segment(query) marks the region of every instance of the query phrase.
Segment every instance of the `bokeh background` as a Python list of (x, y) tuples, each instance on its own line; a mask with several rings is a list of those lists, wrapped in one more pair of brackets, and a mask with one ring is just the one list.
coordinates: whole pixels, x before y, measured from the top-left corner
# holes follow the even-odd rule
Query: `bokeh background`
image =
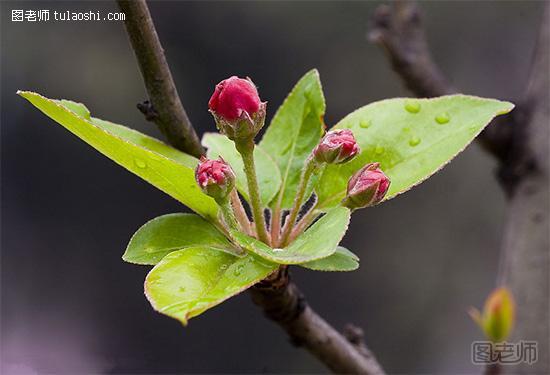
[[(17, 89), (35, 90), (51, 98), (68, 98), (86, 103), (95, 116), (130, 126), (159, 137), (154, 125), (147, 123), (134, 106), (147, 97), (122, 22), (11, 22), (11, 9), (37, 9), (111, 12), (118, 11), (114, 2), (1, 2), (1, 175), (2, 181), (1, 324), (2, 374), (161, 373), (192, 372), (210, 373), (321, 372), (327, 371), (305, 351), (293, 347), (279, 328), (263, 317), (245, 292), (191, 321), (188, 327), (154, 312), (143, 295), (143, 280), (149, 268), (126, 264), (120, 259), (129, 238), (142, 223), (158, 215), (185, 210), (177, 202), (106, 159), (15, 95)], [(481, 370), (470, 363), (470, 344), (482, 337), (466, 313), (468, 306), (479, 306), (493, 287), (506, 202), (494, 176), (495, 162), (474, 143), (441, 172), (406, 194), (377, 207), (356, 213), (343, 244), (362, 256), (361, 268), (357, 272), (336, 274), (294, 270), (293, 275), (313, 307), (338, 328), (350, 321), (364, 328), (369, 345), (389, 373), (475, 373)], [(320, 71), (328, 106), (326, 121), (330, 125), (354, 109), (378, 99), (407, 95), (379, 49), (366, 41), (367, 23), (378, 2), (278, 2), (214, 2), (156, 1), (149, 4), (184, 104), (199, 134), (216, 129), (206, 107), (215, 83), (232, 74), (251, 76), (268, 104), (269, 118), (301, 75), (315, 66)], [(445, 2), (421, 2), (433, 57), (462, 92), (511, 100), (522, 94), (543, 2), (527, 1)]]

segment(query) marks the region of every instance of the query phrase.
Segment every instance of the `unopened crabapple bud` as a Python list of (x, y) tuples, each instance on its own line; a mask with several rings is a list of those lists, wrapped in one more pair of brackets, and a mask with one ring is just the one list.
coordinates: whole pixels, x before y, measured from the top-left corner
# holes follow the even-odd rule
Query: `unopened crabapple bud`
[(235, 185), (235, 174), (231, 167), (221, 157), (217, 160), (208, 159), (203, 156), (196, 168), (195, 173), (195, 177), (198, 184), (204, 193), (214, 198), (218, 202), (225, 200), (233, 189)]
[(261, 101), (254, 83), (249, 79), (243, 79), (236, 76), (233, 76), (224, 80), (217, 84), (208, 104), (209, 108), (215, 119), (218, 129), (229, 138), (236, 141), (252, 139), (257, 134), (264, 124), (266, 112), (266, 103)]
[(482, 312), (474, 308), (472, 308), (469, 312), (474, 321), (478, 324), (488, 339), (495, 343), (505, 341), (512, 330), (515, 318), (515, 304), (511, 293), (506, 287), (500, 287), (492, 292), (487, 299)]
[(351, 209), (357, 209), (372, 206), (382, 201), (390, 186), (390, 180), (379, 167), (379, 163), (371, 163), (366, 165), (354, 174), (350, 179), (348, 183), (346, 196), (342, 202), (343, 205)]
[(355, 155), (359, 153), (359, 148), (351, 130), (347, 129), (342, 129), (340, 130), (333, 130), (328, 132), (314, 150), (313, 153), (315, 160), (320, 163), (337, 164), (346, 162), (352, 159)]

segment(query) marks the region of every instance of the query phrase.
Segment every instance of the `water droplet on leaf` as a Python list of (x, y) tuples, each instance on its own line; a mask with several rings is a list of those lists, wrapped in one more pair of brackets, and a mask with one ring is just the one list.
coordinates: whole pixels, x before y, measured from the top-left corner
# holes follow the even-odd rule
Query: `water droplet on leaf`
[(376, 146), (375, 151), (375, 153), (379, 155), (384, 153), (385, 150), (384, 147), (380, 146)]
[(359, 125), (360, 125), (360, 127), (365, 129), (370, 127), (371, 125), (371, 121), (367, 120), (362, 120)]
[(450, 117), (448, 113), (446, 112), (440, 114), (435, 117), (435, 121), (439, 124), (443, 124), (442, 125), (447, 123), (450, 121)]
[(421, 139), (417, 137), (412, 137), (409, 141), (409, 145), (413, 147), (418, 145), (419, 143), (420, 145)]
[(137, 167), (142, 169), (147, 168), (147, 165), (145, 161), (136, 158), (135, 160), (134, 158), (134, 163), (136, 166)]
[(418, 102), (414, 101), (406, 101), (405, 104), (405, 108), (407, 112), (415, 114), (419, 112), (421, 108), (420, 104)]
[(245, 266), (241, 264), (236, 266), (233, 272), (234, 276), (238, 277), (239, 276), (242, 274), (244, 267)]

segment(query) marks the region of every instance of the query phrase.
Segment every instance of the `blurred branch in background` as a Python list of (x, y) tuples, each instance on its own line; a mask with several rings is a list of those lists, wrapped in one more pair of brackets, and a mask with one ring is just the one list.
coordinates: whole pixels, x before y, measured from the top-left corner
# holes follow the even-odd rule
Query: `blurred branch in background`
[[(512, 291), (518, 306), (517, 322), (513, 335), (513, 340), (530, 340), (538, 342), (539, 360), (533, 365), (506, 366), (505, 371), (527, 373), (548, 373), (550, 369), (549, 362), (549, 344), (550, 326), (549, 307), (550, 286), (549, 271), (550, 267), (549, 218), (549, 128), (550, 114), (549, 105), (550, 3), (546, 2), (531, 70), (524, 97), (516, 101), (518, 105), (512, 116), (500, 118), (487, 128), (478, 139), (486, 150), (496, 157), (499, 162), (499, 180), (508, 197), (508, 217), (503, 236), (498, 284), (507, 285)], [(382, 47), (393, 67), (404, 83), (416, 96), (423, 97), (439, 96), (457, 91), (449, 83), (431, 57), (417, 5), (414, 1), (398, 1), (387, 5), (380, 5), (375, 13), (368, 39)]]
[[(294, 344), (305, 347), (329, 368), (339, 373), (384, 374), (383, 370), (367, 348), (360, 336), (354, 335), (349, 340), (331, 326), (309, 307), (295, 284), (290, 281), (287, 267), (284, 267), (252, 289), (253, 301), (262, 308), (268, 317), (281, 326), (290, 336)], [(142, 73), (151, 102), (141, 104), (138, 108), (145, 114), (146, 118), (156, 123), (172, 145), (185, 152), (199, 157), (204, 152), (197, 135), (188, 118), (179, 97), (152, 19), (145, 0), (117, 0), (119, 6), (126, 15), (125, 25)]]

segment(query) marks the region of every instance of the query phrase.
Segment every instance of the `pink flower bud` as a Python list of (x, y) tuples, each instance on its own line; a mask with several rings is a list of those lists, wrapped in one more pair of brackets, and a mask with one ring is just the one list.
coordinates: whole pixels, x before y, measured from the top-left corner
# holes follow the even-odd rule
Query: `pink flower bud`
[(359, 148), (351, 130), (345, 129), (340, 130), (333, 130), (328, 132), (316, 147), (313, 152), (316, 161), (321, 163), (338, 164), (346, 162), (350, 160), (359, 152)]
[(243, 79), (236, 76), (233, 76), (224, 80), (217, 84), (208, 104), (210, 112), (214, 115), (218, 129), (232, 140), (247, 139), (255, 136), (264, 124), (266, 103), (262, 103), (259, 97), (256, 87), (250, 79)]
[(382, 171), (379, 167), (379, 163), (369, 163), (353, 175), (348, 182), (347, 194), (343, 201), (343, 205), (351, 209), (363, 208), (377, 204), (383, 199), (389, 188), (390, 184), (390, 180)]
[(195, 171), (195, 177), (198, 184), (204, 193), (216, 199), (216, 201), (226, 199), (229, 194), (233, 189), (235, 185), (235, 175), (232, 169), (221, 157), (217, 160), (206, 159), (203, 155)]

